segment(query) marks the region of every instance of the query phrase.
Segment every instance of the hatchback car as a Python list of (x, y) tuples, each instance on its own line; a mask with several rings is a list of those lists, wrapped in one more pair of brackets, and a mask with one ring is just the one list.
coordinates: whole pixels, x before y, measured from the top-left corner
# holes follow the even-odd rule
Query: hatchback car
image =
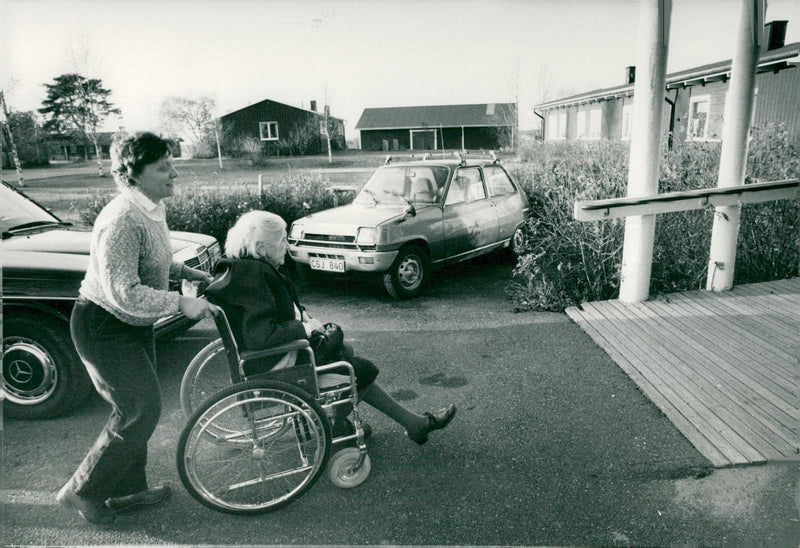
[[(18, 190), (4, 182), (0, 186), (0, 226), (2, 233), (0, 252), (2, 267), (3, 411), (9, 416), (28, 419), (50, 418), (65, 413), (82, 402), (93, 390), (90, 380), (74, 348), (69, 331), (69, 317), (88, 265), (91, 233), (90, 229), (64, 222)], [(184, 232), (171, 232), (172, 247), (175, 259), (210, 273), (221, 255), (221, 248), (215, 238), (203, 234)], [(161, 339), (177, 335), (195, 323), (180, 313), (159, 321), (155, 326), (155, 336)], [(173, 289), (182, 289), (174, 284)]]
[(517, 253), (523, 242), (523, 227), (529, 212), (527, 197), (493, 155), (476, 159), (463, 154), (453, 158), (396, 161), (391, 157), (372, 175), (351, 204), (311, 214), (295, 221), (289, 230), (289, 255), (297, 263), (314, 272), (343, 273), (354, 271), (380, 273), (387, 293), (398, 299), (418, 296), (428, 278), (431, 267), (461, 261), (507, 246)]

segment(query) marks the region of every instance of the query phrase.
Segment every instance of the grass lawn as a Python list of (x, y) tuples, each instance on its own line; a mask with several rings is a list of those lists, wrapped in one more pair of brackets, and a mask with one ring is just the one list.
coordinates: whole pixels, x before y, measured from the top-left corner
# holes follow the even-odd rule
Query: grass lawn
[[(221, 168), (217, 159), (202, 160), (196, 159), (175, 159), (175, 166), (179, 174), (178, 182), (185, 188), (189, 185), (210, 186), (246, 184), (256, 186), (260, 175), (265, 186), (272, 181), (297, 171), (313, 171), (320, 174), (332, 185), (350, 185), (360, 189), (375, 169), (384, 163), (385, 153), (357, 151), (335, 152), (330, 163), (326, 155), (270, 158), (266, 165), (250, 166), (246, 160), (223, 159)], [(98, 177), (97, 167), (95, 161), (53, 164), (48, 167), (24, 170), (25, 193), (65, 221), (78, 222), (82, 202), (86, 202), (95, 193), (115, 193), (116, 188), (109, 172), (110, 160), (103, 160), (105, 177)], [(6, 170), (2, 176), (7, 182), (16, 183), (16, 173), (12, 170)]]

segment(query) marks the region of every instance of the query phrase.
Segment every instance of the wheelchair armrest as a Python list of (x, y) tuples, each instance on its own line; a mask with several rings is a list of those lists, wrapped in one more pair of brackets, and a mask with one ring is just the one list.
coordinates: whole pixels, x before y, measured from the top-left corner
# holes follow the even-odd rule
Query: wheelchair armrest
[(282, 355), (294, 350), (299, 350), (307, 348), (310, 346), (309, 341), (305, 339), (299, 339), (294, 341), (277, 346), (262, 350), (246, 351), (240, 353), (240, 358), (245, 361), (247, 361), (259, 358), (276, 355)]

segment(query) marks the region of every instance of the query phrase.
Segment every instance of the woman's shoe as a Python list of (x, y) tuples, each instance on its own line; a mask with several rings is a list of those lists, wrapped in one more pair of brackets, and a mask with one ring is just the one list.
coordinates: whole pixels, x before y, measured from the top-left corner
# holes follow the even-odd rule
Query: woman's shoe
[(59, 492), (56, 497), (57, 502), (63, 506), (76, 510), (85, 519), (91, 523), (105, 525), (110, 524), (116, 519), (116, 511), (108, 507), (85, 498), (81, 497), (73, 492), (65, 485)]
[(105, 503), (107, 507), (117, 512), (127, 512), (145, 507), (158, 505), (164, 502), (171, 496), (172, 492), (170, 486), (166, 484), (158, 487), (147, 489), (143, 491), (126, 496), (109, 498)]
[(426, 443), (428, 439), (428, 435), (431, 431), (445, 428), (451, 421), (455, 415), (457, 410), (455, 404), (451, 404), (446, 407), (434, 413), (427, 412), (423, 414), (428, 418), (428, 425), (419, 432), (413, 435), (406, 431), (407, 436), (413, 441), (420, 445)]

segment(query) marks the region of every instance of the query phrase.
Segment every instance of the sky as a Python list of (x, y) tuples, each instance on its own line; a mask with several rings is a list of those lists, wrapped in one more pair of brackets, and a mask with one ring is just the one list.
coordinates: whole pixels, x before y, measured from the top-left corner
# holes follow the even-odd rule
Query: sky
[[(73, 72), (101, 80), (123, 115), (110, 118), (103, 129), (160, 130), (160, 105), (168, 96), (214, 98), (219, 116), (265, 99), (309, 109), (311, 100), (330, 105), (332, 115), (346, 120), (347, 139), (357, 137), (356, 124), (364, 108), (502, 102), (519, 102), (521, 129), (535, 128), (534, 105), (568, 95), (624, 84), (625, 67), (636, 64), (639, 0), (292, 0), (0, 0), (0, 82), (9, 108), (18, 111), (36, 110), (46, 95), (44, 85), (60, 75)], [(667, 71), (671, 72), (732, 58), (739, 0), (673, 0)], [(764, 20), (788, 20), (786, 43), (800, 42), (800, 0), (770, 0)]]

